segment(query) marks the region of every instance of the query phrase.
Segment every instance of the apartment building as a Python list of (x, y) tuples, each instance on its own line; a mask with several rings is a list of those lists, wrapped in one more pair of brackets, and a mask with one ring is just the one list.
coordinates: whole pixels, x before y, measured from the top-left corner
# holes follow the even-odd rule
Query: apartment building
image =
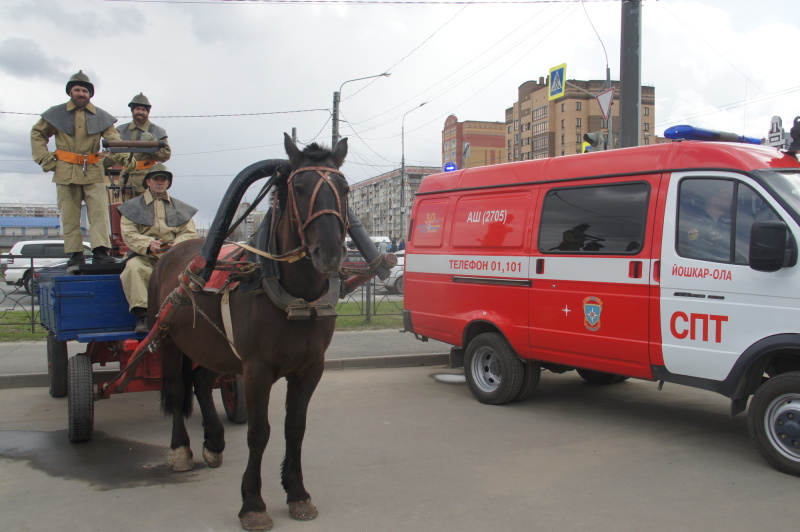
[(401, 187), (401, 169), (397, 169), (357, 183), (351, 186), (350, 207), (370, 235), (375, 236), (386, 236), (398, 242), (406, 238), (408, 218), (415, 195), (423, 178), (428, 175), (442, 172), (441, 167), (419, 166), (405, 166), (405, 176), (404, 183)]
[[(506, 161), (516, 161), (543, 158), (582, 152), (583, 134), (607, 129), (608, 124), (603, 118), (599, 105), (592, 95), (602, 92), (605, 87), (605, 80), (568, 80), (564, 97), (552, 101), (548, 100), (548, 84), (546, 78), (540, 77), (538, 81), (527, 81), (518, 87), (518, 100), (505, 112), (505, 123)], [(641, 86), (641, 120), (640, 145), (655, 143), (655, 89), (651, 86)], [(620, 90), (618, 81), (611, 81), (616, 90), (612, 108), (612, 122), (614, 146), (618, 146), (619, 130), (619, 107)]]

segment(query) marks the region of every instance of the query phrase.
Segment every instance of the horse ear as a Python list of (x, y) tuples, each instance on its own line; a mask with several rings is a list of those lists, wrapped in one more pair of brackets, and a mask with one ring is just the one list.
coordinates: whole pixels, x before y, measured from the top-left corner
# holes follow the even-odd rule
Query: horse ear
[(289, 157), (290, 161), (294, 167), (298, 167), (301, 157), (301, 152), (296, 145), (290, 136), (286, 133), (284, 133), (284, 145), (286, 152)]
[(348, 151), (347, 138), (344, 138), (338, 141), (332, 152), (332, 157), (335, 164), (338, 169), (343, 163)]

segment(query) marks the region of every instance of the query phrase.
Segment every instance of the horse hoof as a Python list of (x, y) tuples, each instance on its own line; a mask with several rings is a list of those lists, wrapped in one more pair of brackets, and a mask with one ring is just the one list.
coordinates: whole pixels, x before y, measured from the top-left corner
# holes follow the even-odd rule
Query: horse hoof
[(209, 467), (214, 468), (220, 467), (222, 465), (223, 457), (223, 453), (217, 453), (213, 452), (207, 449), (204, 444), (203, 451), (203, 458), (205, 462)]
[(174, 450), (172, 461), (173, 461), (173, 471), (180, 472), (190, 471), (194, 469), (193, 454), (189, 446), (182, 446)]
[(264, 512), (248, 512), (240, 516), (241, 525), (246, 530), (258, 531), (269, 530), (273, 527), (273, 521), (265, 510)]
[(289, 502), (289, 509), (290, 515), (293, 519), (306, 521), (315, 519), (318, 515), (318, 512), (310, 498), (304, 501)]

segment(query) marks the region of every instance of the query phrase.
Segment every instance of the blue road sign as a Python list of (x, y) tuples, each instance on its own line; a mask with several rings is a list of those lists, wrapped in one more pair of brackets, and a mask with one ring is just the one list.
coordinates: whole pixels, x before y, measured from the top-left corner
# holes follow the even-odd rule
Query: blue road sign
[(448, 172), (457, 170), (457, 165), (452, 162), (448, 162), (444, 164), (443, 168), (444, 172)]

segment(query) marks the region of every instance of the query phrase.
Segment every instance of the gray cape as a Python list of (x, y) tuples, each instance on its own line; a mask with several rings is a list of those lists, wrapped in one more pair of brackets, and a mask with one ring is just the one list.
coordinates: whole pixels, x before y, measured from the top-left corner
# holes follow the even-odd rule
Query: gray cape
[[(41, 114), (42, 118), (58, 130), (71, 136), (75, 134), (75, 115), (74, 111), (67, 111), (67, 103), (63, 103), (52, 107)], [(113, 116), (98, 107), (95, 106), (96, 114), (87, 109), (86, 118), (86, 127), (88, 135), (94, 135), (102, 132), (117, 121)]]
[[(149, 227), (155, 225), (155, 202), (151, 202), (148, 206), (145, 202), (144, 196), (139, 196), (124, 203), (117, 208), (120, 213), (127, 218), (135, 223)], [(169, 202), (166, 202), (165, 209), (167, 226), (172, 227), (177, 227), (189, 221), (197, 211), (197, 209), (170, 196)]]

